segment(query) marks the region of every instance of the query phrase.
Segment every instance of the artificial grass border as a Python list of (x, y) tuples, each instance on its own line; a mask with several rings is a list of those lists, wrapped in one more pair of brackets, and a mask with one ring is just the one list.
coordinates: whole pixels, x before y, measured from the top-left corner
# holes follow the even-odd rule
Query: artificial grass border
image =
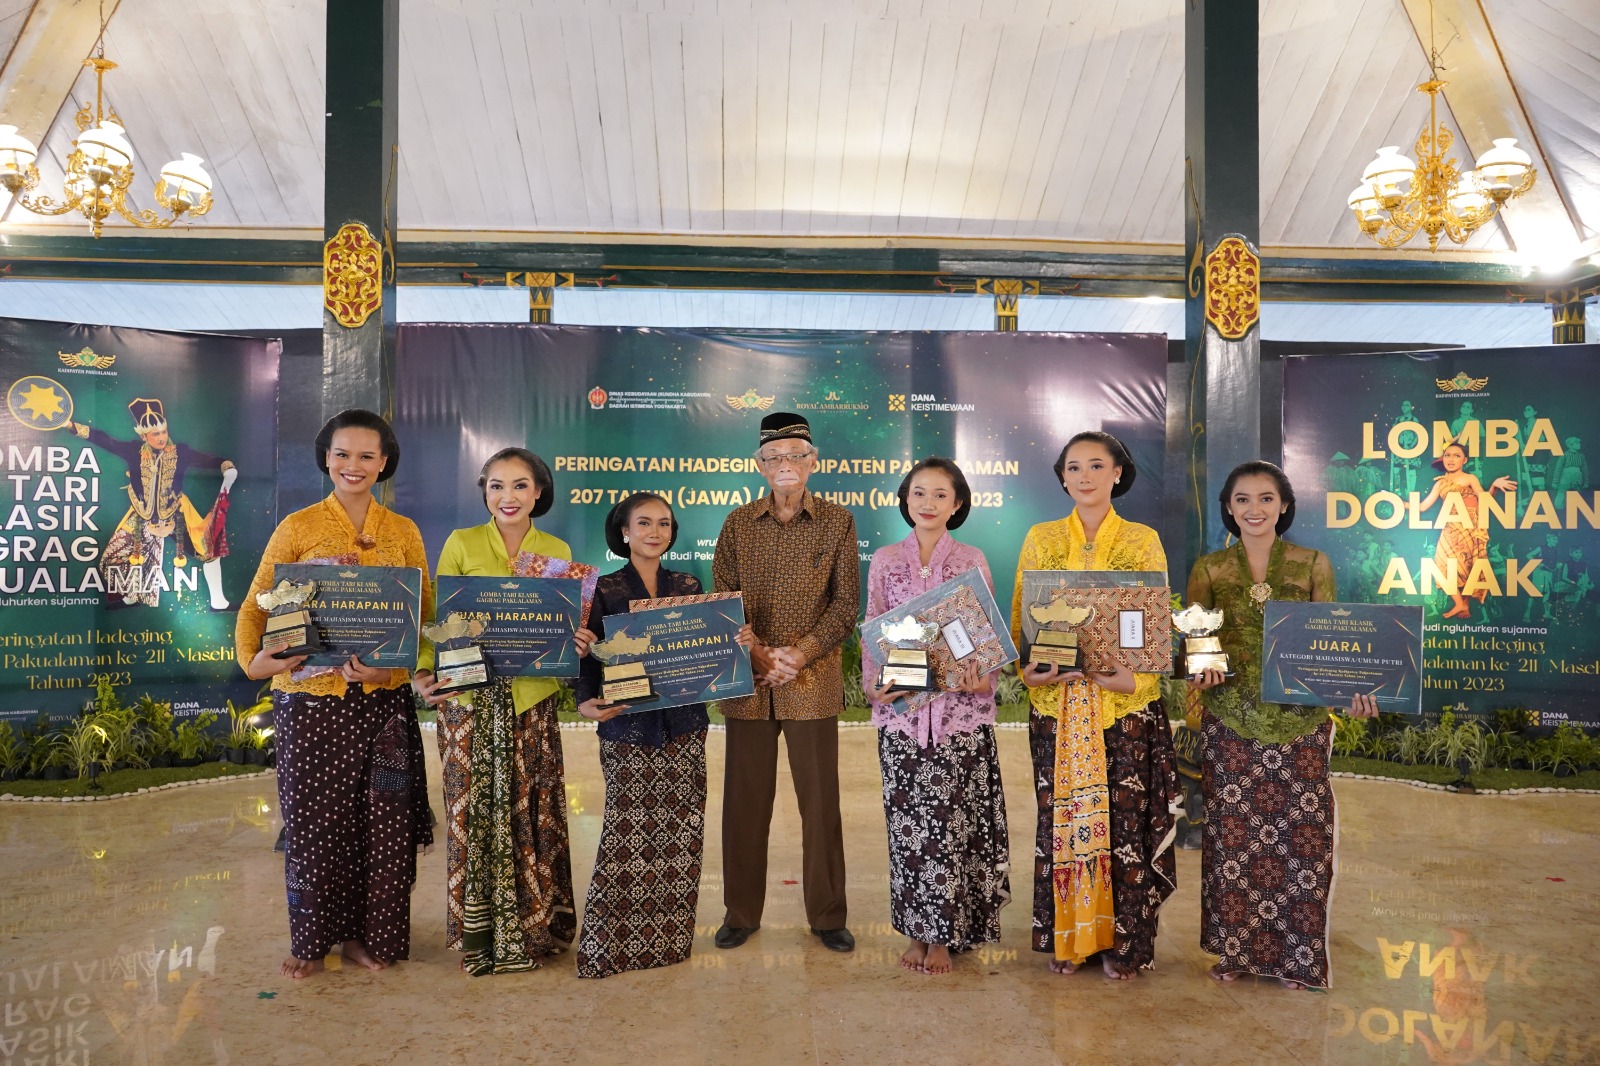
[[(1588, 771), (1564, 777), (1541, 771), (1524, 771), (1494, 768), (1476, 771), (1469, 777), (1474, 790), (1481, 793), (1520, 792), (1534, 790), (1591, 792), (1600, 791), (1600, 771)], [(1457, 781), (1460, 775), (1452, 768), (1428, 764), (1408, 765), (1361, 757), (1336, 755), (1331, 758), (1330, 767), (1335, 774), (1399, 781), (1443, 789)]]
[(99, 774), (100, 790), (90, 791), (86, 783), (73, 778), (56, 781), (29, 779), (0, 782), (0, 801), (54, 800), (59, 801), (92, 801), (260, 774), (267, 771), (268, 767), (209, 761), (196, 766), (150, 769), (130, 769)]

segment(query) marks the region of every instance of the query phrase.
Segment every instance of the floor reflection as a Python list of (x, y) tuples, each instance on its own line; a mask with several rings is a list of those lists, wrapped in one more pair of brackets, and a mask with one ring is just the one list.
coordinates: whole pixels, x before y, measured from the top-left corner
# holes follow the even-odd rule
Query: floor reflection
[[(1088, 972), (1053, 978), (1025, 944), (1032, 844), (1025, 733), (1000, 733), (1012, 835), (1014, 905), (1004, 913), (1005, 940), (957, 959), (956, 973), (940, 980), (900, 972), (895, 964), (904, 943), (887, 924), (886, 853), (874, 740), (869, 730), (845, 730), (840, 747), (855, 954), (831, 955), (807, 933), (800, 901), (798, 823), (785, 779), (774, 821), (767, 918), (746, 948), (721, 953), (709, 943), (720, 916), (719, 806), (714, 787), (696, 952), (687, 965), (593, 982), (576, 980), (569, 955), (532, 974), (468, 980), (443, 947), (443, 857), (424, 856), (413, 906), (415, 959), (378, 975), (339, 966), (300, 984), (277, 976), (287, 940), (272, 780), (235, 782), (99, 804), (0, 806), (0, 1002), (0, 1065), (299, 1063), (334, 1055), (342, 1062), (595, 1062), (786, 1062), (1600, 1063), (1597, 977), (1600, 796), (1465, 797), (1343, 780), (1337, 786), (1343, 842), (1334, 912), (1332, 993), (1289, 993), (1266, 981), (1220, 985), (1204, 977), (1211, 960), (1198, 950), (1198, 864), (1193, 853), (1180, 853), (1180, 888), (1164, 912), (1156, 969), (1125, 988)], [(563, 732), (578, 892), (586, 888), (604, 796), (592, 733)], [(709, 744), (712, 780), (720, 780), (721, 736)]]

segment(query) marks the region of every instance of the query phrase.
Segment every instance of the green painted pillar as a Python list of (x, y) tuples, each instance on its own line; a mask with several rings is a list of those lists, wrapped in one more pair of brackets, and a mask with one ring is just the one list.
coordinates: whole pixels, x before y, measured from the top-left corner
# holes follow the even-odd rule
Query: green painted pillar
[(1228, 472), (1240, 462), (1259, 457), (1261, 437), (1259, 201), (1258, 4), (1236, 0), (1190, 0), (1185, 5), (1186, 254), (1188, 266), (1185, 357), (1188, 381), (1185, 497), (1186, 553), (1170, 552), (1173, 581), (1180, 587), (1196, 557), (1221, 546), (1226, 533), (1218, 518), (1216, 499)]
[(395, 326), (394, 246), (398, 172), (398, 68), (399, 0), (337, 0), (326, 5), (326, 84), (324, 223), (324, 350), (322, 404), (325, 417), (354, 406), (392, 415)]

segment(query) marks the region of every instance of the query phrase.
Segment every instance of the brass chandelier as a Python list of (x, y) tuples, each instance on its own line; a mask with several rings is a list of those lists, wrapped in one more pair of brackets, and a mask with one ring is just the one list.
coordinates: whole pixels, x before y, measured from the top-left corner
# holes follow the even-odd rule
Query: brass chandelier
[(1458, 171), (1456, 158), (1447, 156), (1455, 137), (1437, 118), (1438, 93), (1447, 83), (1439, 78), (1439, 54), (1433, 47), (1432, 9), (1430, 4), (1430, 79), (1416, 87), (1429, 96), (1429, 122), (1414, 144), (1418, 162), (1401, 155), (1398, 146), (1383, 146), (1363, 173), (1361, 182), (1347, 200), (1362, 233), (1388, 249), (1407, 244), (1419, 231), (1426, 234), (1431, 250), (1436, 252), (1441, 234), (1460, 246), (1510, 200), (1530, 190), (1537, 175), (1530, 156), (1516, 145), (1515, 138), (1495, 138), (1492, 147), (1478, 157), (1472, 170)]
[(186, 152), (162, 168), (155, 187), (155, 199), (170, 215), (161, 215), (150, 209), (136, 210), (128, 203), (127, 192), (135, 177), (132, 148), (118, 114), (104, 103), (103, 78), (117, 64), (105, 58), (103, 43), (98, 53), (83, 63), (95, 71), (96, 89), (93, 107), (85, 103), (74, 118), (80, 133), (68, 158), (61, 199), (33, 194), (41, 182), (36, 162), (39, 149), (12, 125), (0, 125), (0, 182), (19, 206), (43, 216), (57, 216), (78, 210), (90, 223), (94, 237), (100, 237), (103, 224), (113, 212), (135, 226), (146, 229), (168, 228), (181, 218), (202, 216), (212, 207), (212, 181), (200, 157)]

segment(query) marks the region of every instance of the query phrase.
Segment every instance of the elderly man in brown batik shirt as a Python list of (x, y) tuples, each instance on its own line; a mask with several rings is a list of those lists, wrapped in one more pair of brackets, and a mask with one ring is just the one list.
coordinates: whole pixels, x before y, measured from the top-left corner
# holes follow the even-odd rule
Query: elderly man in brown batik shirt
[(859, 608), (859, 568), (855, 523), (849, 511), (808, 491), (805, 484), (818, 459), (807, 421), (797, 414), (773, 413), (762, 420), (757, 460), (771, 493), (732, 511), (724, 523), (713, 559), (714, 591), (740, 591), (758, 643), (750, 649), (758, 687), (755, 695), (719, 703), (727, 721), (723, 816), (723, 849), (726, 915), (714, 941), (721, 948), (738, 947), (760, 926), (765, 896), (769, 829), (776, 787), (778, 737), (784, 737), (802, 821), (804, 903), (811, 929), (830, 950), (851, 951), (855, 943), (846, 925), (845, 871), (839, 798), (837, 717), (843, 708), (842, 643), (856, 625)]

